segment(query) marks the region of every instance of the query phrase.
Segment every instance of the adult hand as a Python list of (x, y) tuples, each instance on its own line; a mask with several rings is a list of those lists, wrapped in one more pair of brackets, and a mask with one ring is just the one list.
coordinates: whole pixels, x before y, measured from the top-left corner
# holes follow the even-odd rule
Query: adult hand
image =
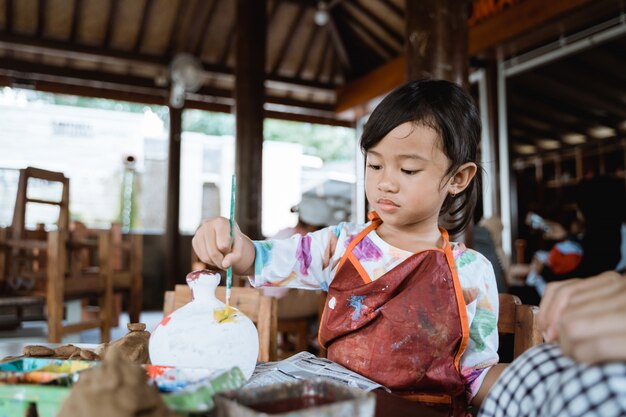
[(584, 280), (577, 279), (553, 283), (548, 285), (540, 306), (538, 321), (546, 341), (557, 341), (563, 352), (578, 361), (589, 363), (594, 363), (617, 360), (626, 360), (626, 319), (626, 279), (616, 272), (609, 271)]
[(254, 246), (249, 238), (241, 232), (236, 223), (233, 228), (233, 243), (231, 248), (230, 228), (230, 224), (228, 219), (221, 217), (214, 217), (203, 222), (196, 232), (192, 240), (192, 246), (199, 259), (203, 262), (221, 269), (225, 269), (231, 265), (233, 268), (233, 272), (239, 275), (250, 275), (254, 272), (253, 270), (255, 254)]

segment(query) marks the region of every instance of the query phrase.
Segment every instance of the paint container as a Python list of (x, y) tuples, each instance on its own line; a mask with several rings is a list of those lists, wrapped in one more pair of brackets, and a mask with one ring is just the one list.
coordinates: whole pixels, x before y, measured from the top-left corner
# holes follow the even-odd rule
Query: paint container
[(54, 385), (69, 386), (78, 380), (79, 372), (90, 368), (100, 363), (93, 361), (67, 360), (32, 358), (21, 358), (0, 364), (0, 383), (9, 384), (47, 384)]
[(345, 386), (326, 379), (318, 378), (271, 385), (266, 387), (244, 388), (240, 390), (219, 394), (215, 396), (218, 417), (259, 417), (264, 416), (289, 417), (372, 417), (375, 412), (375, 397), (373, 393)]

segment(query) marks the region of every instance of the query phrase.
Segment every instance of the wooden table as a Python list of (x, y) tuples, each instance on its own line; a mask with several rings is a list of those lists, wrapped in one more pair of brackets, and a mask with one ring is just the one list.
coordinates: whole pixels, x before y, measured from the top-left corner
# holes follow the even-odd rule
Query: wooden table
[(444, 417), (450, 415), (450, 410), (442, 407), (430, 407), (423, 404), (416, 403), (394, 395), (390, 394), (383, 390), (379, 389), (374, 391), (376, 395), (376, 407), (375, 416), (378, 417), (399, 416), (406, 417)]
[[(439, 407), (431, 407), (410, 401), (400, 397), (391, 394), (381, 389), (374, 391), (376, 398), (376, 406), (375, 417), (399, 416), (406, 417), (444, 417), (449, 415), (449, 410)], [(0, 342), (0, 360), (8, 356), (16, 356), (21, 355), (24, 347), (33, 343), (7, 342)], [(93, 349), (99, 345), (85, 344), (75, 344), (76, 346), (84, 348)], [(52, 348), (62, 345), (58, 344), (42, 343), (41, 345), (47, 346)], [(218, 413), (213, 412), (209, 414), (210, 417), (214, 416)]]

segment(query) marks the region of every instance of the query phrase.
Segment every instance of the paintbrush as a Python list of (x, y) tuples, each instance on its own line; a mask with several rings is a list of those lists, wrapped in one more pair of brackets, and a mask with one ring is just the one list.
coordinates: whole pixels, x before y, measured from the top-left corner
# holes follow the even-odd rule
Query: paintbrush
[[(234, 174), (232, 175), (231, 190), (231, 194), (230, 215), (229, 219), (230, 237), (230, 243), (231, 251), (234, 243), (234, 227), (235, 205), (236, 183), (236, 178)], [(232, 265), (227, 267), (226, 276), (226, 307), (228, 308), (230, 305), (230, 299), (232, 283)]]

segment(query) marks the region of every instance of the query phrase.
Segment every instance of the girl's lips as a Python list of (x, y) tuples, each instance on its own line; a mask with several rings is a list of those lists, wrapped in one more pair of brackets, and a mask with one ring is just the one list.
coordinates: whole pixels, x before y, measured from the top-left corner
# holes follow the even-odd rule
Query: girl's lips
[(390, 200), (384, 199), (379, 199), (377, 202), (380, 209), (384, 211), (394, 211), (398, 209), (400, 207), (396, 203)]

